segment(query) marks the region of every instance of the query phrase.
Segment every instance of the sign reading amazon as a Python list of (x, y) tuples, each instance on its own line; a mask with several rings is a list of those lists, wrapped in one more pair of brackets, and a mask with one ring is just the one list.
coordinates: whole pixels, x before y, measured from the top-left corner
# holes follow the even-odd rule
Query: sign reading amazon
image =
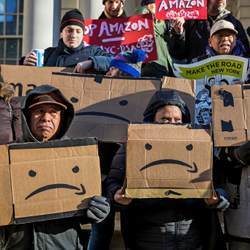
[(141, 49), (145, 51), (147, 55), (147, 61), (149, 61), (157, 59), (157, 53), (154, 35), (153, 20), (151, 13), (150, 14), (142, 15), (125, 18), (119, 18), (100, 20), (95, 20), (91, 19), (85, 20), (85, 28), (84, 43), (87, 45), (97, 45), (102, 47), (107, 52), (115, 55), (121, 52), (130, 51), (134, 49)]
[(207, 0), (156, 0), (156, 17), (159, 19), (176, 19), (174, 18), (182, 17), (187, 20), (192, 19), (206, 20), (207, 18)]

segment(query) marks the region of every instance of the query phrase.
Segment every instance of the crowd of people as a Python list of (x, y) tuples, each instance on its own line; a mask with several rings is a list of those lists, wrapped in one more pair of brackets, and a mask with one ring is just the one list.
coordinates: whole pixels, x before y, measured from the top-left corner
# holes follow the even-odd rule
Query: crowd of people
[[(19, 225), (4, 226), (0, 228), (0, 249), (36, 250), (53, 249), (81, 250), (85, 245), (80, 224), (92, 223), (91, 233), (87, 244), (87, 250), (109, 250), (114, 228), (114, 218), (117, 211), (121, 213), (121, 230), (126, 250), (245, 250), (250, 249), (250, 200), (249, 179), (250, 147), (249, 143), (236, 147), (215, 150), (219, 153), (214, 156), (213, 177), (215, 192), (213, 197), (204, 199), (171, 199), (167, 198), (133, 199), (124, 196), (126, 145), (109, 142), (99, 142), (99, 151), (102, 175), (102, 196), (93, 196), (83, 217), (78, 217)], [(60, 29), (60, 39), (57, 46), (44, 49), (44, 66), (73, 67), (75, 73), (97, 73), (112, 77), (154, 77), (173, 76), (173, 62), (191, 63), (217, 55), (231, 55), (250, 58), (250, 47), (246, 33), (240, 21), (226, 9), (227, 0), (208, 0), (208, 20), (185, 20), (181, 18), (163, 21), (155, 18), (155, 0), (141, 0), (141, 7), (134, 14), (152, 13), (154, 20), (154, 29), (158, 59), (145, 63), (146, 56), (144, 51), (137, 49), (113, 56), (97, 46), (85, 46), (83, 42), (84, 30), (84, 19), (82, 14), (77, 8), (66, 12), (62, 18)], [(44, 142), (63, 138), (69, 127), (74, 116), (74, 107), (63, 95), (59, 89), (49, 85), (42, 85), (29, 92), (22, 103), (19, 114), (13, 96), (14, 92), (9, 85), (0, 84), (0, 108), (5, 111), (0, 119), (8, 118), (13, 106), (17, 119), (1, 128), (0, 143), (19, 142)], [(187, 124), (191, 123), (189, 108), (176, 90), (156, 91), (143, 114), (145, 123), (176, 124)], [(104, 10), (98, 19), (106, 19), (126, 17), (124, 9), (125, 0), (103, 0)], [(36, 66), (38, 56), (32, 50), (19, 60), (21, 65)], [(225, 231), (223, 232), (217, 212), (225, 213)]]

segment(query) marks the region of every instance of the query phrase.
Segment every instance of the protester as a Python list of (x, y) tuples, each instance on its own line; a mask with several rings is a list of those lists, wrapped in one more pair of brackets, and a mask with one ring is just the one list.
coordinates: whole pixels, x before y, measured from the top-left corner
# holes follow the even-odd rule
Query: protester
[(204, 54), (207, 46), (210, 35), (210, 30), (214, 23), (220, 20), (225, 20), (231, 22), (234, 26), (237, 33), (237, 39), (241, 41), (248, 54), (249, 52), (249, 42), (244, 29), (240, 21), (231, 14), (226, 8), (226, 0), (208, 0), (208, 20), (193, 20), (177, 22), (173, 27), (170, 37), (170, 43), (169, 43), (171, 55), (176, 59), (185, 61), (188, 63), (194, 59)]
[[(145, 51), (138, 49), (136, 49), (131, 52), (123, 52), (114, 57), (111, 62), (109, 70), (106, 75), (110, 77), (132, 77), (136, 78), (141, 76), (141, 63), (145, 60), (146, 56)], [(108, 217), (101, 223), (92, 225), (92, 229), (88, 246), (88, 250), (109, 250), (111, 241), (113, 235), (115, 223), (114, 224), (115, 216), (115, 208), (111, 207), (111, 211)], [(113, 158), (120, 146), (118, 143), (104, 142), (99, 142), (99, 148), (101, 163), (101, 167), (103, 179), (103, 194), (106, 195), (106, 188), (105, 190), (106, 182), (106, 178), (109, 173), (111, 164)]]
[(173, 75), (172, 68), (172, 60), (170, 55), (169, 52), (167, 40), (167, 34), (169, 31), (169, 22), (162, 21), (155, 18), (155, 0), (142, 0), (141, 3), (141, 8), (137, 10), (137, 14), (145, 14), (150, 13), (153, 15), (154, 19), (154, 29), (156, 44), (158, 59), (154, 61), (153, 61), (143, 64), (142, 69), (142, 76), (154, 77), (171, 76)]
[[(14, 225), (5, 227), (4, 245), (2, 249), (12, 249), (25, 250), (32, 249), (36, 250), (41, 249), (55, 250), (59, 249), (72, 250), (78, 250), (83, 249), (83, 243), (80, 237), (81, 232), (80, 223), (101, 222), (109, 214), (110, 206), (105, 197), (99, 196), (94, 196), (90, 201), (86, 214), (82, 218), (78, 217), (29, 224), (19, 225)], [(58, 89), (48, 85), (42, 85), (29, 92), (25, 99), (22, 107), (23, 129), (23, 142), (43, 142), (50, 141), (55, 139), (59, 140), (65, 135), (71, 123), (74, 116), (74, 111), (73, 106), (62, 94)]]
[(238, 32), (232, 23), (225, 20), (218, 20), (212, 27), (210, 33), (209, 44), (206, 49), (206, 55), (208, 56), (221, 55), (232, 55), (244, 57), (246, 56), (246, 51), (241, 41), (237, 39), (236, 35), (237, 37)]
[[(187, 250), (204, 249), (219, 250), (226, 249), (218, 219), (215, 210), (209, 208), (215, 208), (225, 210), (229, 204), (222, 189), (216, 189), (218, 195), (205, 200), (201, 199), (171, 199), (167, 198), (163, 199), (131, 199), (124, 196), (124, 191), (123, 184), (125, 176), (125, 148), (122, 146), (117, 153), (113, 161), (110, 173), (107, 180), (107, 190), (108, 198), (112, 200), (116, 204), (124, 207), (126, 218), (124, 226), (126, 227), (125, 232), (126, 245), (127, 249), (136, 250), (162, 250), (183, 249)], [(189, 111), (185, 103), (176, 91), (157, 91), (151, 99), (144, 113), (144, 121), (150, 123), (177, 124), (190, 123), (190, 118)]]
[(99, 19), (105, 19), (118, 18), (122, 18), (126, 17), (126, 14), (124, 8), (125, 0), (103, 0), (104, 9), (102, 13), (99, 17)]
[[(61, 21), (60, 32), (60, 39), (57, 47), (50, 47), (45, 49), (44, 56), (44, 66), (72, 67), (75, 67), (75, 72), (83, 73), (87, 70), (92, 69), (99, 72), (107, 72), (111, 58), (111, 55), (103, 51), (100, 47), (96, 46), (89, 46), (85, 47), (83, 41), (84, 23), (84, 19), (81, 12), (77, 9), (73, 9), (65, 13)], [(21, 59), (20, 64), (31, 66), (36, 66), (37, 60), (36, 54), (32, 49), (25, 57)], [(102, 61), (99, 60), (99, 56), (102, 56)]]
[(111, 62), (110, 61), (110, 66), (108, 71), (106, 75), (111, 77), (120, 76), (131, 76), (135, 78), (137, 78), (141, 76), (141, 67), (142, 63), (146, 60), (146, 55), (144, 51), (139, 49), (135, 49), (131, 52), (122, 52), (113, 58)]

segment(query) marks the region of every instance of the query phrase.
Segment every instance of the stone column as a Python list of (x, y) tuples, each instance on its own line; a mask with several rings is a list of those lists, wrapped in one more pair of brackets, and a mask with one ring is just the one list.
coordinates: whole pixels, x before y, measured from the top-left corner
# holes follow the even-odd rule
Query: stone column
[(53, 28), (54, 24), (53, 20), (54, 14), (54, 0), (24, 0), (24, 23), (23, 29), (24, 27), (23, 36), (23, 56), (32, 49), (35, 48), (43, 49), (53, 45)]

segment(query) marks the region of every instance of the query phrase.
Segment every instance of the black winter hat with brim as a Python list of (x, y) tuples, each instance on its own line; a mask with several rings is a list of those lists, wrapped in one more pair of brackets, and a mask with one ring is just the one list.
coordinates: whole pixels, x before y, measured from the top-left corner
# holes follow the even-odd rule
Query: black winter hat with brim
[(73, 9), (65, 13), (61, 21), (60, 32), (67, 26), (70, 25), (76, 25), (84, 29), (84, 19), (82, 13), (77, 9)]
[(173, 90), (168, 90), (164, 91), (158, 91), (154, 94), (150, 100), (146, 109), (143, 114), (144, 118), (143, 122), (147, 122), (152, 123), (154, 122), (155, 115), (158, 110), (166, 105), (171, 105), (179, 107), (182, 113), (182, 123), (186, 124), (191, 122), (191, 119), (189, 110), (186, 104), (180, 96), (177, 91)]

